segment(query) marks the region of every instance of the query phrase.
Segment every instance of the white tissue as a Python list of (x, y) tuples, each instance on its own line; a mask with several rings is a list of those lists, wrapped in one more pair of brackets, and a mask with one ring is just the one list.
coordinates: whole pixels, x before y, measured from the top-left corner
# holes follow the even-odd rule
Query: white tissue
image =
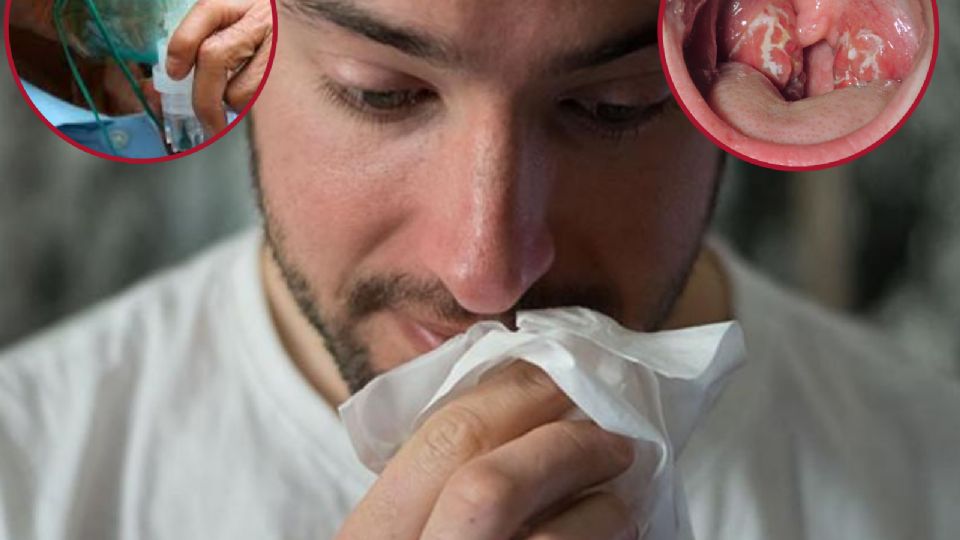
[(581, 307), (518, 312), (516, 332), (497, 322), (480, 322), (431, 352), (378, 377), (340, 407), (340, 413), (358, 457), (372, 472), (381, 473), (387, 462), (433, 411), (478, 383), (486, 372), (518, 359), (540, 366), (579, 409), (571, 416), (590, 418), (604, 429), (635, 439), (637, 460), (629, 470), (602, 489), (609, 489), (629, 504), (645, 540), (693, 539), (684, 495), (674, 460), (697, 423), (718, 393), (727, 374), (743, 360), (744, 348), (739, 325), (730, 322), (656, 333), (641, 333), (628, 330), (609, 317)]

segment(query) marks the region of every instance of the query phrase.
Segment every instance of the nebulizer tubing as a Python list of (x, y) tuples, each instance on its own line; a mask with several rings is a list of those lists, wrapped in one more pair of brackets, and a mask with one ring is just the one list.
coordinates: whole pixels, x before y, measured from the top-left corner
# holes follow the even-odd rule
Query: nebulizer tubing
[[(70, 50), (66, 31), (63, 24), (63, 14), (69, 0), (55, 0), (53, 13), (54, 23), (71, 73), (78, 85), (81, 93), (91, 111), (98, 126), (112, 154), (118, 155), (105, 124), (102, 119), (87, 86), (79, 72)], [(162, 134), (165, 127), (152, 111), (141, 89), (121, 56), (102, 19), (98, 10), (92, 0), (83, 0), (84, 4), (92, 19), (101, 37), (106, 44), (114, 61), (118, 64), (137, 98), (146, 113)]]
[(173, 152), (181, 152), (197, 146), (205, 141), (207, 136), (204, 128), (194, 110), (192, 94), (193, 90), (194, 71), (192, 70), (183, 78), (175, 80), (167, 73), (166, 66), (168, 38), (186, 14), (189, 4), (182, 4), (176, 9), (170, 10), (165, 14), (163, 27), (168, 34), (156, 42), (158, 62), (153, 66), (153, 80), (155, 88), (161, 96), (163, 115), (163, 131), (167, 143)]
[(118, 155), (108, 131), (99, 114), (98, 110), (90, 93), (78, 69), (72, 56), (63, 24), (61, 15), (67, 0), (55, 0), (53, 16), (59, 39), (63, 48), (69, 69), (78, 86), (83, 97), (94, 116), (95, 121), (99, 128), (109, 148), (111, 154)]

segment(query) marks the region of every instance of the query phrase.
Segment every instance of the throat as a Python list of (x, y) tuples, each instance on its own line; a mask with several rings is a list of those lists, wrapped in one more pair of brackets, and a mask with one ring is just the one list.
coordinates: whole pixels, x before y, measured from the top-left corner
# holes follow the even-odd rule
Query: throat
[(262, 280), (268, 302), (271, 318), (282, 346), (290, 360), (308, 383), (331, 407), (336, 408), (350, 397), (350, 392), (322, 338), (310, 324), (299, 309), (292, 295), (286, 286), (280, 270), (268, 248), (265, 244), (261, 251), (260, 262)]
[(709, 246), (704, 246), (695, 262), (683, 291), (675, 304), (662, 328), (664, 331), (727, 321), (733, 319), (733, 311), (731, 289), (728, 276), (718, 255)]

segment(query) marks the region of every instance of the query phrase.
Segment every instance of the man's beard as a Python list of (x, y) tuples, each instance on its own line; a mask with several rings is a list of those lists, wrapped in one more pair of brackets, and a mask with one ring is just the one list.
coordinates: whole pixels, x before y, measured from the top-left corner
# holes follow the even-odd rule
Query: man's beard
[[(458, 324), (468, 324), (485, 318), (465, 310), (439, 280), (424, 280), (402, 274), (391, 274), (367, 276), (357, 275), (345, 287), (343, 314), (338, 316), (322, 307), (306, 276), (284, 245), (285, 233), (272, 215), (263, 194), (255, 141), (252, 126), (249, 131), (251, 145), (251, 166), (257, 202), (264, 222), (265, 236), (269, 250), (282, 275), (286, 286), (304, 317), (320, 335), (351, 393), (356, 393), (379, 374), (371, 361), (370, 347), (358, 335), (357, 326), (373, 315), (393, 308), (412, 307), (435, 316), (437, 320)], [(624, 320), (625, 307), (613, 288), (602, 284), (553, 287), (538, 283), (526, 292), (508, 313), (494, 317), (511, 326), (517, 311), (563, 307), (584, 307), (603, 313), (617, 320)], [(670, 314), (685, 285), (702, 244), (696, 240), (685, 255), (684, 263), (661, 291), (658, 300), (646, 314), (640, 314), (644, 331), (654, 331), (660, 328)], [(701, 230), (705, 228), (715, 203), (711, 199)], [(713, 199), (717, 191), (715, 185)]]

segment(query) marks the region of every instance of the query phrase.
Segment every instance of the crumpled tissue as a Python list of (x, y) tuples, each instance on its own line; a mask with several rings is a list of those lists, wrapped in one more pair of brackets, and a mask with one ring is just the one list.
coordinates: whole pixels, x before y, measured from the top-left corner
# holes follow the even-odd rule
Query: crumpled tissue
[(496, 321), (480, 322), (427, 354), (379, 376), (341, 406), (339, 411), (359, 459), (374, 473), (381, 473), (390, 459), (433, 411), (477, 384), (485, 373), (516, 360), (528, 361), (544, 370), (577, 407), (570, 417), (591, 419), (602, 428), (634, 439), (636, 460), (627, 472), (601, 488), (614, 492), (629, 505), (645, 540), (693, 540), (686, 501), (675, 460), (700, 417), (709, 409), (727, 377), (746, 355), (739, 324), (730, 322), (652, 333), (631, 332), (609, 317), (581, 307), (518, 312), (515, 332)]

